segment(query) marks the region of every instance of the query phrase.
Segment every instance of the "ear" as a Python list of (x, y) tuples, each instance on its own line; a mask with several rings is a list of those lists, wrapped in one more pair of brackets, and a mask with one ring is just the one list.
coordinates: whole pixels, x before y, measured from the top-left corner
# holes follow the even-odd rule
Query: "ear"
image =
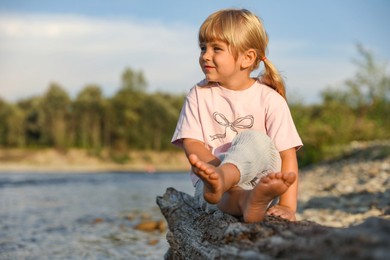
[(256, 60), (257, 56), (257, 54), (255, 50), (253, 49), (249, 49), (243, 54), (243, 58), (241, 63), (241, 67), (244, 69), (246, 69), (253, 66)]

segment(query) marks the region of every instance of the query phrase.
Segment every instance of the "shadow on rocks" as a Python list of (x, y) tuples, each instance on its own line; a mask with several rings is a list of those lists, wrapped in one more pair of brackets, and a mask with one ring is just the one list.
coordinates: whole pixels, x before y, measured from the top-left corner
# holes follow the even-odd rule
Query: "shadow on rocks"
[(301, 202), (299, 207), (301, 211), (307, 209), (326, 209), (343, 211), (347, 213), (354, 214), (363, 213), (372, 208), (376, 208), (382, 210), (385, 214), (389, 214), (390, 208), (390, 189), (388, 189), (384, 192), (370, 192), (366, 191), (356, 192), (345, 194), (341, 196), (339, 195), (332, 195), (321, 197), (313, 197), (306, 202)]

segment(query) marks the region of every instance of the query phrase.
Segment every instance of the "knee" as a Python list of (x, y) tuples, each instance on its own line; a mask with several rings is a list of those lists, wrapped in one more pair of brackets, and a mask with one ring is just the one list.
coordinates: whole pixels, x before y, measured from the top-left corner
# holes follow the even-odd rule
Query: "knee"
[(234, 140), (233, 139), (232, 145), (236, 144), (235, 143), (239, 144), (256, 145), (257, 145), (261, 147), (268, 147), (273, 144), (273, 143), (270, 137), (261, 131), (257, 130), (247, 130), (238, 134)]

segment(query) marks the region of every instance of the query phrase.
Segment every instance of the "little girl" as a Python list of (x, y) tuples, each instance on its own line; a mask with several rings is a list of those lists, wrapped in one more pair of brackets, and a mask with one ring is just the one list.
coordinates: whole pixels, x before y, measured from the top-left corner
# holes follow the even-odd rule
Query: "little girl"
[[(286, 101), (284, 83), (275, 67), (265, 56), (268, 42), (268, 37), (260, 19), (248, 10), (227, 9), (215, 12), (206, 19), (199, 30), (200, 63), (205, 79), (192, 88), (187, 96), (179, 118), (172, 142), (183, 148), (192, 166), (191, 178), (196, 189), (196, 194), (200, 194), (208, 204), (215, 204), (222, 211), (238, 217), (243, 217), (245, 222), (255, 222), (262, 221), (266, 213), (294, 221), (297, 204), (298, 165), (295, 152), (303, 145), (297, 132)], [(251, 72), (258, 68), (260, 61), (264, 63), (265, 72), (258, 78), (251, 78)], [(271, 202), (279, 196), (279, 203), (269, 208)]]

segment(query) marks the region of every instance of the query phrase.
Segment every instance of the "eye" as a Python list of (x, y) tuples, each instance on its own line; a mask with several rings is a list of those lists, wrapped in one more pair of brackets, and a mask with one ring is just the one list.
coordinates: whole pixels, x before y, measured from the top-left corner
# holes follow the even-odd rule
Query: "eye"
[(199, 47), (201, 51), (202, 52), (206, 52), (206, 48), (207, 49), (205, 45), (201, 44), (200, 43)]

